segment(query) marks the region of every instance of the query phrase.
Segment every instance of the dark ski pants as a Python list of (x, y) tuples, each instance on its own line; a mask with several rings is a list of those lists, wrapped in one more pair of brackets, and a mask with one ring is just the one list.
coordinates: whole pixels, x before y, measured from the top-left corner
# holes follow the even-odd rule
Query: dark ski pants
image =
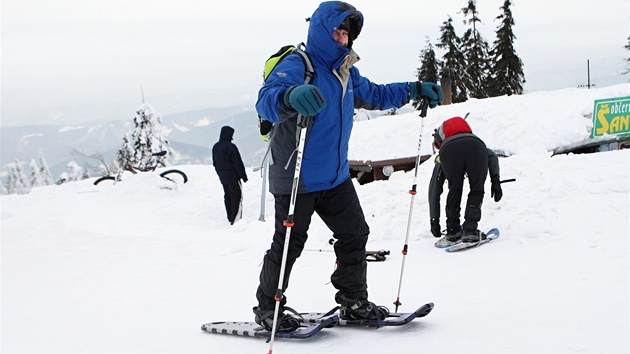
[[(294, 213), (294, 225), (291, 229), (286, 265), (282, 288), (283, 292), (288, 288), (291, 270), (296, 260), (302, 253), (307, 237), (307, 233), (313, 213), (317, 213), (332, 232), (335, 239), (334, 249), (337, 259), (337, 266), (331, 277), (332, 284), (338, 291), (334, 299), (340, 304), (351, 305), (362, 299), (367, 301), (367, 277), (366, 246), (369, 230), (352, 181), (349, 179), (340, 185), (330, 190), (301, 194), (297, 195)], [(274, 309), (275, 303), (274, 296), (278, 288), (286, 230), (283, 222), (287, 219), (291, 195), (275, 195), (275, 231), (271, 246), (265, 256), (260, 275), (260, 284), (257, 290), (257, 298), (260, 309)], [(287, 302), (285, 296), (281, 301), (281, 305)]]
[(241, 185), (240, 181), (233, 184), (223, 184), (224, 194), (224, 201), (228, 222), (233, 223), (237, 219), (241, 212), (242, 192)]
[(486, 146), (480, 139), (470, 136), (455, 139), (444, 144), (440, 150), (440, 157), (443, 171), (448, 183), (448, 192), (446, 204), (447, 230), (460, 229), (460, 206), (462, 197), (464, 176), (468, 175), (470, 190), (468, 195), (462, 228), (466, 231), (476, 231), (481, 217), (481, 210), (484, 194), (484, 185), (488, 171), (488, 158)]

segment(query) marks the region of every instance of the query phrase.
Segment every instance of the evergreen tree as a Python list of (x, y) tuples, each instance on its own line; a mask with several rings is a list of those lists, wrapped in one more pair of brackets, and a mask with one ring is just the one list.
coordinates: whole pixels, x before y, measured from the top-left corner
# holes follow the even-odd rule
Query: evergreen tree
[[(436, 59), (435, 52), (433, 46), (430, 42), (429, 38), (427, 36), (426, 41), (426, 47), (421, 52), (420, 59), (421, 63), (421, 67), (417, 69), (417, 77), (419, 81), (426, 82), (439, 82), (438, 73), (439, 68), (438, 63)], [(420, 99), (414, 99), (412, 103), (414, 108), (418, 109), (420, 105)]]
[(457, 36), (454, 28), (452, 24), (452, 18), (449, 16), (448, 20), (444, 22), (440, 29), (441, 35), (438, 42), (435, 46), (438, 48), (446, 51), (442, 58), (441, 62), (442, 70), (448, 70), (451, 78), (451, 95), (453, 103), (465, 102), (468, 97), (467, 85), (468, 79), (468, 75), (466, 71), (466, 64), (465, 57), (460, 48), (461, 44), (461, 39)]
[[(162, 125), (161, 116), (157, 114), (151, 105), (147, 104), (143, 104), (137, 112), (134, 119), (135, 129), (131, 136), (129, 143), (132, 153), (128, 158), (127, 163), (121, 163), (121, 166), (127, 167), (128, 163), (132, 166), (136, 167), (140, 170), (149, 170), (157, 166), (167, 166), (166, 156), (153, 156), (153, 154), (162, 151), (167, 151), (167, 155), (173, 153), (168, 142), (162, 132)], [(124, 151), (118, 154), (124, 156), (127, 153)]]
[(14, 164), (7, 164), (8, 171), (7, 178), (7, 185), (6, 183), (7, 194), (17, 194), (16, 189), (17, 179), (16, 172), (14, 166)]
[(66, 178), (66, 182), (79, 181), (82, 179), (83, 174), (83, 170), (74, 160), (69, 162), (66, 166), (67, 170)]
[(131, 146), (128, 134), (125, 134), (123, 138), (123, 145), (117, 154), (117, 165), (124, 169), (128, 169), (127, 165), (132, 164), (134, 152)]
[(6, 187), (6, 186), (2, 180), (0, 180), (0, 195), (8, 195), (9, 193), (7, 188)]
[(481, 22), (477, 12), (475, 0), (468, 0), (468, 7), (462, 8), (462, 12), (466, 18), (471, 17), (463, 22), (472, 26), (466, 31), (462, 37), (462, 50), (466, 59), (466, 71), (470, 80), (467, 87), (471, 97), (476, 98), (484, 98), (488, 97), (486, 87), (489, 81), (489, 45), (483, 38), (477, 29), (477, 24)]
[(417, 77), (419, 81), (438, 82), (439, 79), (438, 74), (439, 68), (438, 63), (436, 59), (435, 52), (433, 46), (430, 42), (428, 36), (425, 40), (426, 44), (425, 48), (421, 52), (420, 58), (421, 62), (421, 67), (417, 71)]
[(51, 172), (47, 165), (47, 164), (44, 158), (43, 154), (40, 153), (39, 159), (40, 165), (40, 176), (42, 183), (42, 185), (52, 185), (54, 182), (54, 180)]
[(40, 173), (40, 169), (34, 159), (31, 159), (30, 162), (31, 173), (30, 177), (30, 181), (31, 187), (39, 187), (43, 185), (43, 184)]
[(9, 174), (8, 178), (9, 182), (8, 187), (7, 185), (10, 194), (28, 194), (30, 191), (30, 184), (28, 178), (24, 172), (22, 167), (22, 163), (16, 158), (14, 163), (9, 165)]
[(505, 95), (522, 94), (524, 80), (523, 63), (516, 53), (514, 47), (515, 36), (512, 29), (515, 24), (510, 7), (511, 5), (511, 0), (505, 0), (503, 6), (499, 8), (504, 12), (495, 18), (502, 21), (496, 33), (498, 37), (493, 44), (491, 53), (493, 66), (491, 70), (491, 79), (488, 88), (488, 93), (491, 97)]

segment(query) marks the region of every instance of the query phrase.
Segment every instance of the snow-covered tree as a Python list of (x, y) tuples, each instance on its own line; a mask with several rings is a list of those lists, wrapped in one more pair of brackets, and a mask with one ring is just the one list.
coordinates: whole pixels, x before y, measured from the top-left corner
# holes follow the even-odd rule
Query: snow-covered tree
[[(138, 168), (140, 170), (149, 170), (157, 166), (167, 166), (167, 161), (166, 157), (173, 152), (163, 132), (161, 116), (155, 112), (154, 108), (150, 105), (145, 103), (139, 108), (134, 119), (135, 129), (132, 134), (130, 140), (125, 140), (122, 148), (118, 155), (120, 165), (124, 168), (131, 166)], [(166, 150), (167, 156), (154, 156), (153, 154)], [(128, 144), (130, 152), (126, 149)]]
[(15, 162), (8, 165), (9, 169), (8, 182), (7, 187), (9, 194), (28, 194), (30, 191), (30, 184), (28, 178), (24, 172), (22, 166), (22, 162), (15, 158)]
[(0, 195), (7, 195), (9, 194), (8, 190), (5, 185), (3, 181), (0, 180)]
[(468, 5), (460, 10), (468, 20), (463, 21), (471, 26), (462, 37), (462, 50), (466, 59), (466, 71), (470, 80), (467, 87), (471, 97), (476, 98), (484, 98), (488, 97), (487, 88), (489, 73), (489, 46), (478, 30), (476, 24), (481, 23), (476, 6), (476, 0), (468, 0)]
[(14, 194), (16, 193), (15, 184), (16, 177), (15, 176), (15, 172), (12, 164), (7, 164), (8, 173), (7, 174), (7, 182), (6, 184), (7, 194)]
[(66, 178), (67, 182), (78, 181), (82, 180), (83, 174), (83, 170), (74, 160), (69, 162), (66, 166), (67, 170), (67, 173)]
[(125, 167), (133, 161), (134, 151), (130, 143), (129, 135), (125, 134), (123, 138), (123, 146), (118, 150), (117, 157), (117, 163), (121, 168), (125, 169)]
[(522, 94), (524, 80), (523, 63), (516, 53), (514, 47), (515, 36), (512, 29), (515, 24), (510, 7), (511, 1), (505, 0), (503, 6), (499, 8), (503, 11), (496, 19), (501, 20), (501, 24), (496, 32), (497, 38), (493, 44), (491, 55), (492, 59), (491, 78), (488, 85), (488, 94), (492, 97), (504, 95)]
[(39, 187), (43, 185), (43, 181), (42, 181), (40, 173), (40, 169), (37, 165), (36, 161), (32, 158), (29, 163), (31, 171), (30, 180), (31, 187)]
[(441, 62), (442, 70), (447, 71), (451, 79), (451, 97), (453, 103), (465, 102), (468, 98), (468, 90), (467, 90), (469, 79), (466, 70), (466, 59), (461, 49), (461, 39), (457, 36), (454, 28), (452, 24), (452, 18), (449, 16), (448, 20), (444, 22), (440, 29), (441, 35), (435, 46), (440, 49), (445, 50), (445, 53), (442, 57)]
[(44, 157), (40, 152), (39, 160), (40, 168), (40, 176), (42, 183), (42, 185), (50, 185), (54, 184), (54, 179), (50, 170), (48, 167)]

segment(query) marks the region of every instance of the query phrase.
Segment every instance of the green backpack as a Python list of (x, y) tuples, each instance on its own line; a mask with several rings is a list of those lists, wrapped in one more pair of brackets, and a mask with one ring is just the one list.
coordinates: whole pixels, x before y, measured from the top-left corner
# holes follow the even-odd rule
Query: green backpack
[[(283, 59), (292, 54), (296, 54), (300, 56), (305, 67), (305, 75), (304, 84), (309, 84), (313, 81), (314, 73), (312, 64), (308, 55), (304, 50), (305, 46), (304, 43), (300, 43), (297, 47), (293, 45), (286, 45), (279, 49), (275, 54), (271, 55), (264, 65), (263, 84), (271, 74), (275, 68)], [(266, 120), (259, 115), (258, 117), (260, 134), (264, 141), (269, 142), (272, 134), (273, 123)]]

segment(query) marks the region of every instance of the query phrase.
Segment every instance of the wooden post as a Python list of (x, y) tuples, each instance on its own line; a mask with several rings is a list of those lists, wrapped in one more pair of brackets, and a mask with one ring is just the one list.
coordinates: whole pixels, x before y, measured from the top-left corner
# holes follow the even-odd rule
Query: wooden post
[(442, 88), (444, 96), (444, 101), (443, 99), (442, 105), (448, 105), (452, 103), (451, 81), (450, 70), (448, 67), (444, 67), (442, 71), (442, 75), (440, 79), (440, 84)]

